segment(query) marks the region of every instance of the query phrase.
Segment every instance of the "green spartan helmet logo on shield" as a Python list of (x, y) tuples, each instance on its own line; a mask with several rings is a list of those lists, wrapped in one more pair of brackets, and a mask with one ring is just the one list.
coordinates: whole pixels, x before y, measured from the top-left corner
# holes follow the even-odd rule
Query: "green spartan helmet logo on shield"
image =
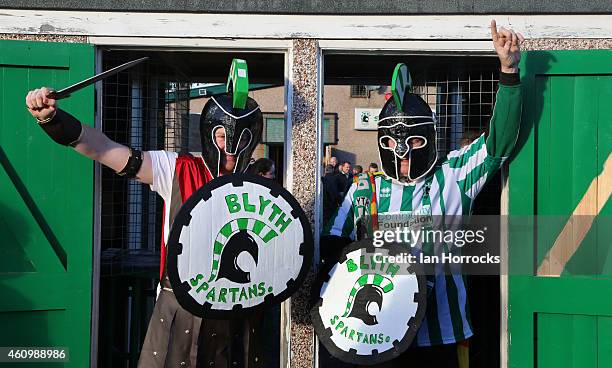
[[(249, 221), (249, 218), (239, 218), (226, 223), (219, 231), (215, 240), (213, 250), (213, 257), (211, 273), (208, 282), (225, 278), (233, 282), (245, 284), (251, 282), (250, 273), (243, 270), (240, 264), (239, 257), (245, 253), (249, 255), (257, 266), (259, 252), (258, 245), (252, 234), (258, 236), (265, 245), (279, 234), (261, 220), (253, 220)], [(291, 222), (289, 219), (283, 229)]]
[(364, 324), (372, 326), (378, 324), (376, 314), (382, 309), (383, 303), (383, 296), (393, 290), (393, 282), (388, 278), (377, 273), (368, 273), (360, 276), (355, 283), (352, 288), (348, 298), (345, 311), (342, 317), (353, 317), (361, 320)]

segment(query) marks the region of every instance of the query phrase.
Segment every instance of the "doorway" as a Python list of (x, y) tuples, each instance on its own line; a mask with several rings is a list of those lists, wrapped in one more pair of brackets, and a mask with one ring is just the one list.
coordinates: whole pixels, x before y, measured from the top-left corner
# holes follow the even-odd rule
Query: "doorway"
[[(254, 91), (269, 89), (282, 107), (278, 110), (283, 112), (285, 97), (285, 55), (281, 53), (255, 52), (203, 52), (164, 50), (101, 49), (102, 70), (107, 70), (130, 60), (146, 56), (150, 58), (147, 62), (104, 80), (101, 99), (102, 130), (110, 138), (122, 144), (142, 150), (165, 150), (179, 152), (201, 152), (199, 122), (201, 109), (211, 96), (225, 92), (225, 85), (232, 59), (239, 58), (248, 62), (250, 97), (254, 97)], [(163, 200), (145, 185), (119, 177), (110, 169), (102, 167), (100, 177), (101, 217), (98, 352), (98, 367), (136, 367), (156, 298), (159, 278), (160, 246), (162, 223)], [(265, 360), (278, 367), (280, 352), (280, 316), (278, 310), (265, 316), (271, 322), (266, 326)], [(279, 166), (279, 177), (284, 173)], [(256, 152), (264, 151), (262, 146)], [(261, 108), (266, 109), (262, 101)]]
[[(365, 169), (373, 162), (380, 167), (377, 144), (377, 120), (380, 110), (390, 95), (391, 76), (397, 63), (405, 63), (409, 68), (413, 81), (413, 92), (421, 96), (428, 104), (437, 117), (438, 157), (445, 157), (450, 152), (466, 145), (488, 130), (488, 124), (493, 112), (498, 82), (498, 62), (496, 58), (486, 56), (397, 54), (393, 55), (352, 54), (331, 52), (324, 54), (323, 114), (337, 114), (337, 144), (328, 147), (322, 166), (328, 164), (331, 157), (336, 157), (338, 163), (346, 161), (352, 166), (358, 165)], [(500, 284), (499, 275), (484, 276), (467, 276), (467, 288), (471, 325), (474, 335), (469, 339), (471, 367), (492, 367), (500, 365)], [(500, 215), (501, 179), (499, 171), (480, 193), (473, 208), (473, 215)], [(342, 363), (329, 355), (323, 346), (319, 343), (319, 367), (340, 367)]]

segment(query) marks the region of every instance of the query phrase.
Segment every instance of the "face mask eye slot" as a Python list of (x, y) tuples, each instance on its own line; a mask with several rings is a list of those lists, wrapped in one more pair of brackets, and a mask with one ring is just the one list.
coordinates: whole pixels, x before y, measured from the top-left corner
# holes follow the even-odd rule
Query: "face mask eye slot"
[(393, 150), (397, 145), (397, 143), (394, 138), (393, 138), (389, 136), (384, 136), (380, 138), (379, 143), (382, 148), (388, 150)]
[(220, 151), (221, 150), (221, 146), (219, 145), (218, 140), (219, 140), (223, 141), (223, 146), (226, 147), (226, 136), (224, 127), (220, 126), (219, 126), (213, 129), (213, 142), (217, 147)]
[(250, 143), (252, 139), (252, 134), (250, 130), (249, 129), (245, 129), (242, 133), (238, 145), (238, 152), (240, 152), (246, 148)]
[[(409, 136), (406, 141), (408, 146), (413, 150), (421, 149), (426, 147), (427, 143), (427, 139), (425, 137), (421, 136)], [(420, 140), (422, 142), (417, 142)], [(420, 145), (415, 145), (418, 143)]]

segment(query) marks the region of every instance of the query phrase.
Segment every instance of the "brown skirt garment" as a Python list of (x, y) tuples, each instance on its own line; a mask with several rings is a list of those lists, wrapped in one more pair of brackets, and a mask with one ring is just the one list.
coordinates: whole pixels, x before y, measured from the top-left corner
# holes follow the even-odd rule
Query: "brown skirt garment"
[(200, 330), (201, 318), (195, 316), (183, 309), (178, 303), (172, 292), (162, 289), (156, 302), (139, 359), (137, 368), (192, 367), (196, 367), (197, 348), (198, 334)]
[[(253, 368), (263, 367), (263, 344), (264, 336), (260, 335), (263, 319), (263, 312), (257, 312), (245, 318), (239, 318), (231, 320), (220, 320), (202, 319), (193, 315), (182, 308), (171, 291), (162, 289), (156, 302), (139, 359), (137, 368), (202, 367), (210, 367)], [(201, 346), (198, 352), (198, 341), (199, 337)]]

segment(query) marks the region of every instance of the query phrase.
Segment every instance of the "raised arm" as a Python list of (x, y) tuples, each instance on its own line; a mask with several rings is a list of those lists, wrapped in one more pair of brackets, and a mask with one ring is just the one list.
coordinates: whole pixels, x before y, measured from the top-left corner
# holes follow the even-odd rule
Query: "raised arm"
[(498, 31), (494, 19), (491, 23), (491, 35), (495, 50), (500, 61), (500, 67), (499, 88), (496, 95), (496, 101), (487, 136), (482, 135), (469, 145), (459, 150), (453, 151), (448, 154), (448, 171), (456, 180), (461, 191), (473, 200), (488, 181), (500, 167), (505, 159), (509, 157), (516, 143), (520, 127), (522, 104), (521, 86), (518, 71), (518, 63), (520, 59), (520, 44), (524, 41), (524, 37), (519, 33), (502, 28)]
[(518, 65), (520, 58), (520, 46), (524, 40), (523, 35), (501, 27), (498, 32), (495, 20), (491, 21), (491, 35), (494, 47), (500, 61), (500, 83), (488, 136), (486, 140), (487, 152), (492, 157), (509, 157), (514, 147), (518, 135), (522, 102)]
[[(129, 172), (134, 166), (139, 164), (137, 157), (130, 157), (136, 154), (125, 146), (111, 140), (101, 131), (82, 124), (70, 114), (58, 108), (57, 101), (47, 97), (50, 91), (47, 87), (44, 87), (30, 91), (26, 97), (26, 104), (29, 111), (44, 131), (56, 142), (60, 144), (73, 147), (77, 152), (110, 168), (118, 173)], [(152, 174), (151, 159), (148, 152), (142, 152), (142, 165), (136, 172), (135, 178), (144, 184), (152, 184)]]

